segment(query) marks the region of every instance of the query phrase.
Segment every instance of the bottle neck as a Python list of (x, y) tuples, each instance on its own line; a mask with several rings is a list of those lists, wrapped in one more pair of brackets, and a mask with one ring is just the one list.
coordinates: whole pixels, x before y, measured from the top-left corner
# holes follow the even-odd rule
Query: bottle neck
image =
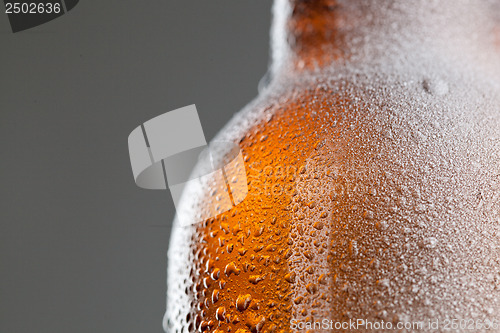
[(437, 54), (448, 57), (462, 58), (463, 62), (476, 62), (486, 66), (498, 68), (500, 61), (500, 0), (441, 0), (437, 1), (419, 0), (382, 0), (275, 0), (273, 9), (274, 17), (271, 36), (272, 52), (271, 74), (275, 75), (282, 70), (295, 70), (319, 68), (339, 63), (376, 61), (382, 58), (389, 59), (394, 56)]

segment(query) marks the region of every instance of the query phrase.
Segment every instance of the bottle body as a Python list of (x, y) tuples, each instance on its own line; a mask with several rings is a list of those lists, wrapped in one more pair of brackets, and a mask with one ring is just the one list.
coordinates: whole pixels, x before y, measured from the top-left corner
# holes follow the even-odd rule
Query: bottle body
[[(169, 253), (169, 272), (167, 305), (164, 326), (167, 331), (254, 332), (288, 332), (300, 329), (315, 331), (352, 320), (397, 324), (428, 325), (429, 321), (450, 319), (500, 322), (500, 114), (500, 77), (497, 72), (488, 73), (472, 65), (460, 67), (442, 55), (413, 56), (409, 53), (393, 57), (386, 54), (371, 61), (333, 62), (329, 66), (294, 63), (294, 70), (278, 70), (269, 86), (222, 131), (216, 140), (238, 142), (243, 153), (248, 182), (248, 198), (231, 210), (208, 220), (188, 226), (174, 225)], [(205, 187), (185, 203), (195, 210), (201, 210), (215, 193)], [(358, 331), (371, 331), (365, 326), (357, 326)], [(487, 329), (475, 326), (478, 333)]]

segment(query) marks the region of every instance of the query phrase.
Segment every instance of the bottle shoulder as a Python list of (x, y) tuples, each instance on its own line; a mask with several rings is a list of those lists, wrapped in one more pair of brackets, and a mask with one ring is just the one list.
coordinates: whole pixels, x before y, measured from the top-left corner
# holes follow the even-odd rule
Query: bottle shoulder
[[(451, 71), (447, 68), (438, 70), (394, 71), (386, 73), (377, 70), (365, 71), (361, 68), (351, 69), (340, 68), (326, 71), (304, 73), (297, 75), (287, 75), (274, 79), (253, 102), (236, 115), (220, 133), (218, 138), (228, 136), (233, 140), (241, 140), (253, 131), (273, 124), (272, 119), (281, 121), (280, 127), (292, 123), (299, 124), (306, 121), (317, 122), (318, 126), (313, 126), (316, 130), (327, 126), (332, 118), (336, 118), (333, 123), (338, 124), (339, 120), (362, 122), (368, 126), (389, 127), (396, 121), (406, 126), (407, 132), (411, 132), (410, 126), (415, 125), (423, 126), (430, 122), (437, 123), (441, 121), (455, 123), (454, 127), (461, 125), (470, 126), (474, 123), (489, 122), (485, 127), (494, 126), (499, 120), (500, 96), (500, 77), (479, 72), (463, 71)], [(456, 131), (455, 135), (460, 136), (460, 131)]]
[[(187, 227), (174, 226), (170, 248), (169, 281), (166, 326), (227, 324), (226, 318), (240, 317), (233, 327), (249, 327), (255, 331), (288, 326), (298, 313), (310, 313), (313, 303), (316, 317), (342, 321), (346, 312), (357, 318), (393, 320), (391, 316), (429, 318), (439, 312), (457, 318), (497, 319), (490, 313), (500, 305), (499, 291), (493, 289), (494, 277), (498, 275), (500, 180), (498, 165), (500, 153), (500, 105), (495, 84), (485, 80), (480, 84), (427, 81), (422, 77), (404, 81), (381, 76), (378, 81), (363, 82), (358, 75), (357, 80), (334, 77), (290, 83), (286, 86), (270, 86), (231, 121), (214, 140), (238, 142), (242, 153), (248, 193), (243, 201), (228, 211)], [(182, 204), (199, 211), (211, 207), (220, 195), (207, 183), (183, 198)], [(445, 295), (451, 302), (442, 302), (433, 295)], [(380, 304), (384, 311), (361, 304)], [(476, 268), (464, 275), (464, 267)], [(417, 292), (425, 300), (415, 302)], [(232, 174), (231, 165), (225, 173)]]
[[(408, 75), (404, 78), (380, 75), (368, 77), (364, 73), (325, 75), (285, 82), (281, 85), (275, 81), (251, 103), (233, 118), (217, 136), (214, 141), (229, 141), (239, 144), (251, 189), (274, 185), (276, 178), (265, 176), (276, 174), (286, 177), (311, 163), (327, 173), (334, 172), (343, 183), (351, 183), (357, 178), (363, 184), (382, 182), (392, 191), (398, 191), (398, 183), (411, 183), (429, 198), (438, 196), (437, 191), (467, 198), (470, 216), (479, 216), (472, 208), (483, 184), (487, 184), (492, 194), (500, 184), (497, 156), (500, 156), (500, 91), (498, 82), (485, 78), (468, 78), (464, 75), (447, 80), (438, 72), (433, 75)], [(187, 201), (206, 201), (211, 188), (203, 188)], [(320, 188), (328, 188), (329, 184), (318, 184)], [(294, 177), (289, 185), (297, 186)], [(329, 177), (330, 185), (335, 178)], [(492, 201), (490, 206), (500, 204)], [(423, 198), (420, 202), (432, 201)]]

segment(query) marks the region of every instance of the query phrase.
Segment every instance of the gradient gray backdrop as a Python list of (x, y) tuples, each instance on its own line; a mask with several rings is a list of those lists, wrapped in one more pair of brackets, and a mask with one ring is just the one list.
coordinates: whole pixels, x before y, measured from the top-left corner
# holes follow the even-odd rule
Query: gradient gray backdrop
[(123, 0), (83, 1), (67, 14), (42, 26), (12, 35), (3, 7), (0, 18), (0, 333), (89, 333), (160, 333), (165, 301), (166, 256), (170, 223), (175, 213), (169, 192), (141, 190), (134, 184), (128, 156), (127, 136), (136, 126), (161, 113), (195, 103), (208, 141), (242, 107), (257, 94), (257, 85), (267, 68), (271, 1), (222, 0), (200, 1), (128, 1)]

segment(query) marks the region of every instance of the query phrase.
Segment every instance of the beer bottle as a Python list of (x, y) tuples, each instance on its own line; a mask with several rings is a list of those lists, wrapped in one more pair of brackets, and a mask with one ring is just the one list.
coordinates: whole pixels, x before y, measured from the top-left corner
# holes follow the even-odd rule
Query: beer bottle
[[(332, 329), (340, 331), (382, 331), (389, 328), (417, 332), (419, 322), (423, 331), (465, 331), (472, 326), (474, 332), (499, 331), (500, 319), (500, 2), (495, 0), (389, 1), (363, 0), (275, 0), (271, 35), (272, 59), (266, 81), (255, 100), (238, 113), (215, 139), (237, 143), (242, 151), (248, 193), (243, 202), (220, 214), (188, 225), (174, 221), (169, 252), (167, 307), (163, 325), (167, 332), (283, 332)], [(182, 206), (195, 215), (212, 205), (218, 194), (208, 183), (184, 195)]]

